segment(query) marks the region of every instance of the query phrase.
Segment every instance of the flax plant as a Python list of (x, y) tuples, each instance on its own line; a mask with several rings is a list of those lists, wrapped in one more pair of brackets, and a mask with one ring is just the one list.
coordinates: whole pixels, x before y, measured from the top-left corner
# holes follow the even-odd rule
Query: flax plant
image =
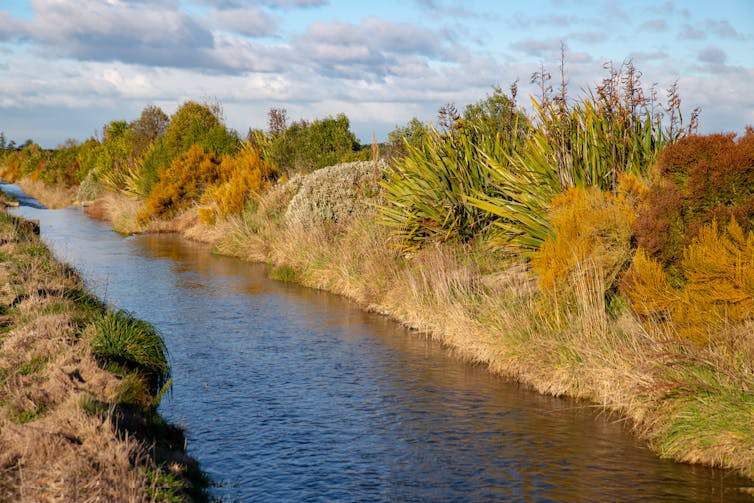
[[(645, 96), (639, 81), (641, 75), (629, 61), (618, 69), (608, 65), (609, 76), (592, 92), (572, 105), (568, 101), (564, 77), (559, 95), (553, 98), (550, 86), (542, 85), (543, 95), (538, 99), (532, 97), (537, 127), (527, 138), (522, 148), (508, 152), (498, 148), (484, 155), (486, 169), (493, 186), (477, 193), (468, 199), (472, 205), (499, 218), (494, 223), (497, 230), (489, 240), (496, 246), (510, 246), (528, 253), (537, 249), (545, 240), (554, 236), (546, 215), (552, 198), (571, 187), (595, 187), (615, 192), (620, 174), (645, 175), (664, 145), (694, 131), (698, 114), (695, 109), (688, 126), (684, 127), (680, 113), (680, 102), (675, 84), (668, 91), (669, 125), (663, 126), (661, 113), (656, 105), (654, 91)], [(542, 70), (532, 80), (545, 82), (550, 76)]]

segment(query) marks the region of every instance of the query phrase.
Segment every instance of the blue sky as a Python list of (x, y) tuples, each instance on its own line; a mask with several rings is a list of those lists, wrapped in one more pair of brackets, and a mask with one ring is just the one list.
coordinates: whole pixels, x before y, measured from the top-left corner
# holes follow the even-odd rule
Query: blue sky
[(228, 125), (243, 133), (250, 127), (264, 128), (270, 107), (286, 107), (290, 119), (313, 119), (344, 112), (350, 118), (353, 131), (366, 143), (374, 132), (379, 140), (414, 116), (432, 122), (440, 105), (453, 101), (459, 108), (485, 97), (495, 84), (505, 88), (520, 78), (519, 104), (530, 109), (530, 75), (542, 65), (557, 75), (561, 40), (566, 44), (566, 65), (571, 97), (605, 77), (604, 63), (620, 64), (629, 58), (642, 73), (645, 86), (655, 83), (661, 92), (678, 79), (684, 112), (701, 106), (701, 132), (742, 131), (754, 122), (754, 3), (749, 0), (692, 1), (530, 0), (525, 2), (434, 0), (373, 1), (331, 0), (0, 0), (0, 132), (19, 143), (29, 138), (51, 147), (71, 138), (83, 140), (99, 132), (103, 124), (116, 119), (134, 120), (145, 106), (154, 103), (170, 114), (187, 99), (221, 102)]

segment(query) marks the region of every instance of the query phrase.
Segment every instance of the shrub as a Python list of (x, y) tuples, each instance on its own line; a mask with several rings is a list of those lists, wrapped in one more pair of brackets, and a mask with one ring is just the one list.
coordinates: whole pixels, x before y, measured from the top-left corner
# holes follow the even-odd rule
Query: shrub
[(570, 189), (553, 200), (548, 215), (554, 234), (551, 238), (546, 239), (540, 248), (532, 256), (532, 266), (539, 278), (540, 287), (546, 291), (564, 289), (576, 269), (589, 260), (602, 272), (605, 287), (610, 290), (616, 286), (620, 274), (627, 266), (633, 255), (631, 243), (632, 234), (631, 227), (636, 215), (636, 209), (643, 193), (641, 183), (631, 176), (625, 176), (621, 182), (616, 193), (604, 192), (595, 187)]
[(384, 163), (362, 162), (345, 163), (317, 170), (303, 178), (300, 188), (292, 198), (285, 214), (286, 222), (293, 225), (310, 226), (325, 222), (344, 223), (374, 210), (380, 190), (379, 184), (385, 167)]
[(747, 128), (745, 135), (736, 141), (733, 134), (715, 134), (703, 136), (689, 136), (665, 148), (660, 155), (656, 167), (657, 180), (653, 185), (646, 203), (638, 215), (634, 228), (639, 244), (670, 273), (672, 281), (677, 284), (682, 281), (678, 269), (683, 256), (683, 251), (699, 233), (701, 228), (715, 220), (723, 223), (733, 216), (745, 232), (754, 230), (754, 130)]
[(217, 181), (208, 187), (201, 199), (202, 204), (209, 205), (214, 208), (217, 215), (223, 218), (231, 214), (239, 213), (243, 208), (248, 197), (263, 192), (277, 177), (277, 171), (272, 163), (262, 159), (258, 149), (247, 142), (242, 150), (234, 156), (224, 155), (218, 167), (218, 176)]
[(663, 145), (689, 133), (695, 126), (696, 110), (688, 127), (683, 130), (677, 112), (680, 105), (675, 86), (671, 87), (669, 97), (670, 125), (665, 127), (655, 112), (656, 106), (653, 95), (645, 96), (639, 81), (639, 73), (629, 63), (617, 70), (610, 67), (610, 73), (595, 90), (572, 104), (567, 95), (564, 75), (560, 95), (553, 97), (548, 82), (549, 74), (543, 70), (534, 75), (543, 88), (540, 100), (533, 99), (536, 116), (537, 127), (526, 139), (522, 147), (505, 156), (497, 155), (489, 156), (486, 165), (490, 171), (493, 185), (491, 189), (473, 199), (474, 205), (500, 218), (496, 223), (498, 231), (492, 238), (492, 243), (501, 246), (511, 246), (528, 251), (536, 250), (547, 239), (552, 238), (552, 229), (546, 218), (549, 202), (555, 195), (572, 187), (597, 187), (603, 190), (615, 190), (621, 174), (643, 175), (656, 158)]
[(706, 343), (718, 328), (725, 324), (738, 324), (754, 319), (754, 231), (745, 232), (735, 219), (731, 218), (726, 228), (720, 230), (716, 221), (702, 226), (697, 234), (683, 250), (680, 268), (686, 283), (680, 287), (674, 287), (660, 263), (643, 248), (638, 250), (632, 267), (624, 280), (624, 288), (635, 310), (639, 315), (655, 320), (672, 322), (680, 337), (700, 343)]
[(155, 186), (146, 201), (143, 209), (138, 216), (142, 220), (152, 217), (173, 217), (179, 211), (198, 199), (210, 185), (216, 182), (219, 177), (219, 162), (212, 153), (208, 153), (200, 146), (194, 145), (187, 152), (176, 159), (166, 168), (160, 170), (160, 180)]
[(290, 174), (297, 173), (305, 174), (324, 167), (334, 165), (339, 162), (347, 155), (359, 149), (359, 145), (354, 134), (350, 130), (350, 124), (348, 118), (342, 113), (334, 117), (329, 117), (311, 122), (301, 121), (295, 122), (282, 132), (274, 135), (265, 149), (267, 157), (282, 171)]
[(92, 350), (99, 359), (106, 364), (120, 365), (144, 375), (149, 383), (151, 393), (154, 394), (167, 383), (170, 377), (170, 370), (167, 360), (167, 349), (161, 336), (151, 324), (136, 318), (127, 311), (120, 310), (104, 314), (94, 322), (95, 334), (92, 343)]

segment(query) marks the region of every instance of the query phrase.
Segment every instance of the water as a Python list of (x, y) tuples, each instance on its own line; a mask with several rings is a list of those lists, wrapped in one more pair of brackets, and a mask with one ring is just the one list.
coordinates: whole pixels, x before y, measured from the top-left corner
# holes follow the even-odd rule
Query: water
[[(156, 325), (166, 337), (175, 384), (159, 409), (164, 417), (186, 428), (189, 454), (197, 458), (217, 485), (211, 491), (216, 498), (238, 501), (752, 501), (736, 490), (747, 483), (731, 473), (659, 460), (628, 433), (622, 424), (582, 402), (544, 397), (491, 375), (483, 368), (461, 363), (437, 344), (379, 316), (362, 312), (340, 297), (267, 279), (266, 267), (211, 255), (206, 248), (170, 235), (119, 236), (102, 223), (89, 220), (79, 209), (45, 210), (24, 205), (13, 212), (40, 221), (43, 238), (60, 258), (76, 266), (90, 288), (110, 305), (129, 310)], [(17, 187), (5, 185), (3, 189), (18, 195)]]

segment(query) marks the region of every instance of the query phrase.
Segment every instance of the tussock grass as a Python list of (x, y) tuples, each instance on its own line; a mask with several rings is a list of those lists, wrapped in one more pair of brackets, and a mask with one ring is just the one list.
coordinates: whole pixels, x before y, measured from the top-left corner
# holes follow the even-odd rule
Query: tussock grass
[(170, 377), (170, 371), (167, 359), (167, 349), (162, 338), (155, 328), (150, 324), (134, 317), (132, 313), (122, 310), (106, 312), (100, 317), (93, 321), (94, 333), (91, 344), (92, 350), (97, 357), (108, 363), (114, 363), (136, 371), (141, 375), (146, 377), (154, 386), (153, 393), (163, 386)]

